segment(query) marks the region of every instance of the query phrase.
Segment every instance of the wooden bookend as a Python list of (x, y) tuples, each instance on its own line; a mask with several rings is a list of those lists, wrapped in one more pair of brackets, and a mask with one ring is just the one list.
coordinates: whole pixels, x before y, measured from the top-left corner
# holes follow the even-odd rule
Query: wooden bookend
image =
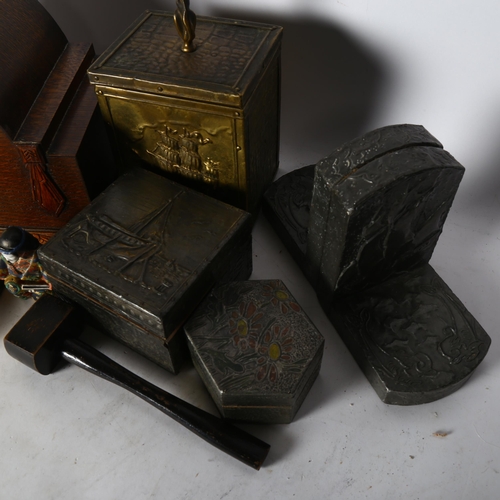
[(0, 180), (2, 190), (2, 201), (0, 209), (0, 231), (11, 224), (25, 227), (44, 243), (117, 176), (94, 93), (88, 82), (86, 71), (94, 57), (93, 45), (85, 43), (69, 43), (57, 24), (36, 0), (3, 0), (0, 4)]

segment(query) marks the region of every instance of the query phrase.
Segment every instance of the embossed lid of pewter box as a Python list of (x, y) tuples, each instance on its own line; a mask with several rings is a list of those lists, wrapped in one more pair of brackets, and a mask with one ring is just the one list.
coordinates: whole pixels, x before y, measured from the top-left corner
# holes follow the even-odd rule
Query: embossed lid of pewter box
[(160, 335), (173, 331), (196, 306), (211, 285), (210, 276), (215, 264), (225, 262), (235, 240), (248, 235), (250, 230), (250, 216), (245, 212), (189, 189), (143, 169), (133, 169), (123, 175), (57, 234), (40, 252), (40, 257), (49, 275), (58, 280), (69, 282), (79, 293), (90, 296), (104, 306), (112, 307), (116, 312), (130, 321), (142, 323), (144, 328)]
[(198, 16), (196, 24), (195, 52), (186, 53), (181, 50), (182, 42), (176, 30), (172, 14), (160, 11), (147, 11), (93, 63), (88, 72), (92, 83), (124, 88), (158, 94), (164, 94), (241, 107), (251, 95), (252, 88), (258, 82), (258, 76), (274, 56), (280, 44), (282, 31), (281, 27), (256, 23)]

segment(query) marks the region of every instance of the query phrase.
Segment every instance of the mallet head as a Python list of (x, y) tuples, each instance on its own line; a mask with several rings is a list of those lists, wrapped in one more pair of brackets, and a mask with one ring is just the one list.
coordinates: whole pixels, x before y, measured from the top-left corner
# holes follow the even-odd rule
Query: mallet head
[(63, 341), (68, 338), (78, 336), (84, 328), (84, 322), (76, 307), (53, 296), (47, 294), (37, 300), (34, 304), (5, 337), (4, 344), (7, 351), (11, 356), (27, 366), (44, 375), (51, 373), (60, 359), (60, 348)]

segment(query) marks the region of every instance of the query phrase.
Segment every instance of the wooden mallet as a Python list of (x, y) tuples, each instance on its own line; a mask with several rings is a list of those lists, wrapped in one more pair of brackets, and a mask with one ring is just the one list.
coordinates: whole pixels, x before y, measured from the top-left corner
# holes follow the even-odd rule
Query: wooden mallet
[(10, 331), (4, 340), (5, 348), (10, 355), (27, 366), (44, 375), (51, 373), (61, 358), (119, 386), (123, 387), (174, 419), (211, 444), (235, 458), (258, 470), (267, 456), (270, 445), (225, 421), (189, 404), (146, 381), (115, 362), (95, 349), (76, 338), (83, 330), (84, 322), (78, 308), (51, 295), (46, 294), (37, 301)]

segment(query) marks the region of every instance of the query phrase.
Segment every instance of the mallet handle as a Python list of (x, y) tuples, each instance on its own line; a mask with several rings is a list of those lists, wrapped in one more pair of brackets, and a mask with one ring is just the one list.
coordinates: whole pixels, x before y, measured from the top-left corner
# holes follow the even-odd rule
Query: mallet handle
[(196, 407), (157, 387), (126, 369), (92, 347), (77, 339), (66, 339), (63, 343), (61, 353), (62, 357), (67, 361), (79, 367), (126, 389), (166, 414), (211, 444), (235, 458), (258, 470), (261, 466), (268, 453), (270, 445), (240, 429)]

